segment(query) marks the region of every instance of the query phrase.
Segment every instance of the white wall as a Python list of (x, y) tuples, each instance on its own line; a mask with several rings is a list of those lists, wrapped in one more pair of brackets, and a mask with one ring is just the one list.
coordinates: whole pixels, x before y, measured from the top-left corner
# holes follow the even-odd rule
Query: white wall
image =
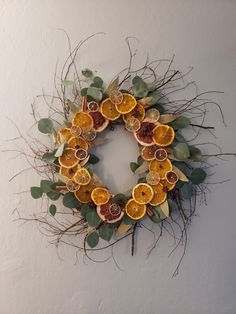
[[(114, 254), (121, 270), (117, 268), (112, 260), (106, 263), (83, 262), (81, 254), (77, 263), (75, 252), (68, 248), (60, 248), (59, 253), (62, 260), (58, 258), (56, 249), (49, 244), (34, 224), (21, 226), (13, 221), (12, 209), (19, 207), (21, 212), (34, 210), (37, 202), (30, 199), (27, 193), (15, 194), (27, 190), (30, 185), (37, 184), (38, 178), (31, 173), (8, 184), (9, 177), (26, 166), (22, 159), (10, 159), (12, 154), (1, 154), (0, 244), (0, 314), (91, 314), (95, 313), (136, 314), (236, 314), (236, 273), (235, 269), (236, 249), (236, 219), (235, 196), (236, 173), (235, 160), (227, 157), (226, 162), (215, 161), (218, 165), (211, 182), (232, 178), (230, 182), (212, 186), (207, 205), (200, 207), (190, 229), (190, 240), (187, 252), (178, 276), (172, 280), (172, 274), (179, 257), (178, 253), (168, 258), (172, 242), (165, 238), (148, 260), (146, 256), (147, 248), (152, 242), (151, 234), (144, 230), (138, 233), (138, 249), (134, 257), (130, 257), (130, 239), (115, 247)], [(82, 67), (90, 66), (102, 71), (101, 75), (108, 79), (127, 64), (128, 57), (124, 40), (125, 36), (136, 36), (140, 42), (138, 46), (142, 57), (148, 52), (152, 58), (165, 58), (176, 54), (176, 65), (183, 69), (194, 65), (190, 78), (198, 82), (200, 90), (223, 90), (225, 95), (215, 95), (215, 99), (222, 103), (228, 127), (223, 126), (213, 107), (208, 123), (217, 126), (215, 141), (226, 151), (235, 151), (236, 83), (236, 1), (185, 0), (176, 1), (146, 0), (115, 1), (103, 0), (98, 1), (64, 0), (0, 0), (0, 97), (1, 121), (0, 126), (1, 150), (9, 148), (8, 139), (18, 135), (8, 118), (15, 121), (22, 131), (26, 132), (30, 126), (30, 105), (35, 96), (40, 93), (42, 88), (49, 92), (53, 91), (52, 81), (57, 57), (62, 61), (67, 52), (65, 37), (57, 28), (63, 28), (68, 32), (73, 43), (97, 31), (104, 31), (106, 35), (89, 43), (81, 58)], [(117, 166), (117, 171), (123, 168), (117, 187), (122, 186), (129, 177), (128, 164), (137, 152), (130, 150), (131, 157), (124, 158)], [(108, 155), (105, 166), (115, 175), (112, 165), (113, 143), (107, 151)], [(128, 139), (123, 146), (128, 148)]]

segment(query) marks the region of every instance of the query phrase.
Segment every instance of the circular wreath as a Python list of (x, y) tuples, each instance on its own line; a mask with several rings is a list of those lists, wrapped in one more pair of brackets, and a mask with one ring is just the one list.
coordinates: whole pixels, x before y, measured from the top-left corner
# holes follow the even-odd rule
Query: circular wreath
[[(190, 71), (184, 73), (172, 69), (173, 59), (148, 61), (140, 69), (133, 69), (133, 61), (135, 54), (131, 48), (130, 41), (127, 40), (130, 56), (129, 65), (107, 85), (101, 78), (88, 69), (78, 71), (76, 64), (79, 49), (90, 37), (71, 50), (71, 44), (69, 40), (70, 53), (62, 68), (59, 87), (55, 78), (56, 95), (41, 95), (49, 108), (49, 117), (38, 119), (38, 109), (35, 102), (33, 106), (33, 116), (40, 132), (48, 135), (51, 140), (51, 145), (40, 144), (38, 137), (32, 145), (25, 139), (20, 131), (20, 136), (33, 152), (33, 158), (30, 164), (43, 178), (38, 186), (31, 187), (31, 194), (34, 199), (42, 198), (48, 200), (48, 208), (45, 215), (35, 215), (30, 219), (19, 216), (19, 219), (37, 221), (55, 239), (54, 244), (65, 243), (84, 251), (87, 256), (89, 251), (95, 251), (108, 248), (128, 236), (132, 236), (132, 256), (134, 252), (135, 233), (138, 226), (145, 228), (154, 234), (144, 223), (144, 219), (149, 219), (159, 227), (160, 233), (155, 239), (150, 251), (154, 249), (161, 236), (164, 228), (174, 239), (177, 247), (182, 243), (184, 249), (175, 272), (176, 275), (185, 252), (187, 240), (187, 228), (196, 209), (197, 199), (204, 200), (210, 183), (206, 181), (208, 169), (212, 167), (209, 158), (236, 154), (219, 151), (209, 154), (204, 149), (211, 143), (204, 141), (193, 146), (193, 140), (201, 136), (202, 131), (207, 131), (211, 134), (215, 127), (204, 125), (208, 110), (214, 105), (219, 112), (224, 124), (224, 117), (220, 106), (215, 102), (209, 100), (208, 92), (198, 93), (194, 82), (184, 84), (184, 78)], [(93, 164), (100, 162), (96, 154), (96, 146), (104, 144), (105, 139), (100, 135), (107, 129), (111, 130), (117, 125), (123, 125), (127, 131), (133, 133), (133, 138), (139, 147), (139, 154), (136, 161), (130, 163), (131, 171), (139, 176), (137, 183), (126, 193), (115, 194), (93, 171)], [(194, 135), (186, 140), (182, 133), (186, 128)], [(187, 98), (185, 90), (194, 86), (194, 95)], [(113, 238), (112, 242), (96, 247), (100, 239), (109, 241)], [(32, 155), (24, 153), (28, 162)], [(165, 70), (161, 73), (160, 66), (165, 64)], [(181, 93), (179, 97), (172, 96)], [(79, 243), (82, 238), (83, 244)]]

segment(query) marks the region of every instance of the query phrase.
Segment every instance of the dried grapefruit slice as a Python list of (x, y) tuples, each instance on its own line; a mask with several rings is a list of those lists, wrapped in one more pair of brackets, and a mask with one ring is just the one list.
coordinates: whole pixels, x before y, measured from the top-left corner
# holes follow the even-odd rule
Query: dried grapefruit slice
[(71, 134), (71, 130), (68, 128), (62, 128), (57, 132), (56, 137), (56, 142), (57, 144), (61, 144), (67, 142), (68, 142), (68, 141), (73, 135)]
[(73, 178), (74, 181), (80, 185), (85, 185), (89, 184), (89, 183), (91, 180), (91, 176), (87, 169), (85, 168), (79, 168), (81, 169), (77, 170)]
[(68, 142), (68, 147), (71, 148), (77, 149), (81, 148), (87, 150), (88, 148), (88, 143), (81, 137), (72, 137)]
[(101, 114), (107, 119), (112, 121), (117, 119), (119, 118), (121, 114), (117, 111), (116, 107), (111, 101), (108, 97), (107, 99), (103, 100), (100, 107)]
[(126, 114), (125, 113), (122, 117), (125, 122), (127, 122), (127, 121), (130, 117), (134, 117), (138, 119), (140, 121), (142, 121), (144, 119), (145, 115), (145, 110), (143, 106), (139, 103), (138, 102), (134, 109), (130, 112)]
[(156, 152), (158, 148), (157, 145), (153, 145), (151, 146), (146, 146), (141, 149), (141, 156), (144, 160), (149, 161), (155, 159), (155, 152)]
[(121, 220), (124, 215), (124, 211), (123, 210), (118, 204), (114, 203), (112, 205), (111, 198), (106, 204), (97, 206), (97, 212), (100, 218), (107, 223), (114, 223), (120, 220)]
[(134, 134), (135, 137), (138, 142), (139, 143), (144, 146), (150, 146), (154, 144), (153, 137), (153, 129), (155, 128), (155, 124), (150, 122), (144, 121), (141, 124), (141, 125), (140, 129), (136, 132)]
[(146, 206), (147, 205), (138, 203), (133, 199), (129, 199), (125, 206), (125, 211), (126, 213), (130, 218), (134, 220), (138, 220), (142, 218), (143, 218), (144, 214), (145, 216), (146, 210)]
[(160, 124), (156, 126), (153, 131), (153, 139), (156, 144), (161, 147), (165, 147), (171, 145), (173, 142), (175, 137), (175, 133), (173, 128), (167, 125)]
[(151, 205), (156, 206), (161, 204), (165, 201), (167, 197), (167, 193), (163, 191), (163, 185), (160, 183), (159, 183), (155, 185), (152, 185), (152, 187), (154, 194), (152, 200), (150, 202)]
[(125, 128), (130, 132), (135, 132), (139, 130), (141, 126), (141, 124), (139, 120), (133, 116), (132, 116), (126, 121), (125, 126)]
[(137, 104), (135, 97), (127, 93), (123, 93), (123, 98), (121, 103), (115, 105), (118, 112), (122, 114), (126, 114), (130, 112), (134, 109)]
[(76, 158), (75, 153), (75, 149), (69, 148), (65, 148), (67, 149), (64, 149), (62, 156), (60, 156), (58, 160), (60, 165), (65, 168), (72, 168), (76, 166), (78, 164), (79, 160)]
[(153, 191), (150, 185), (149, 185), (145, 183), (139, 183), (133, 188), (132, 192), (132, 196), (135, 201), (140, 204), (145, 204), (149, 203), (153, 196)]
[(80, 127), (83, 131), (90, 131), (93, 127), (93, 120), (91, 116), (88, 113), (84, 112), (76, 112), (72, 120), (72, 125), (76, 125)]
[(101, 113), (102, 112), (97, 111), (95, 112), (91, 112), (88, 114), (92, 117), (93, 121), (93, 128), (94, 128), (96, 132), (101, 132), (108, 126), (109, 122), (109, 120), (105, 118), (104, 117)]
[(95, 190), (96, 186), (92, 181), (86, 185), (82, 185), (79, 190), (74, 193), (77, 199), (82, 203), (88, 203), (92, 202), (91, 194), (94, 188)]
[(106, 188), (98, 187), (92, 191), (91, 197), (93, 201), (96, 205), (102, 205), (106, 204), (109, 200), (110, 199), (110, 195), (109, 191)]
[(168, 159), (167, 159), (164, 161), (159, 161), (155, 159), (156, 160), (152, 160), (149, 165), (149, 170), (151, 171), (158, 172), (160, 176), (161, 179), (164, 179), (167, 172), (172, 170), (172, 164), (170, 160)]

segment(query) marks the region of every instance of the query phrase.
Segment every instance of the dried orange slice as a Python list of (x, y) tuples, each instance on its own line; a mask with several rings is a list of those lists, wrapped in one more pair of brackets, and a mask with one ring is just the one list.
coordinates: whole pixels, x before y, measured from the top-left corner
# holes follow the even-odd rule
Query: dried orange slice
[(121, 114), (117, 111), (116, 107), (111, 101), (108, 97), (107, 99), (103, 100), (100, 107), (101, 114), (107, 119), (112, 121), (117, 119), (119, 118)]
[(66, 168), (61, 166), (59, 172), (60, 174), (69, 178), (70, 179), (72, 179), (74, 175), (79, 168), (81, 168), (79, 164), (78, 164), (74, 167), (70, 168)]
[(144, 160), (149, 161), (155, 159), (155, 152), (157, 151), (158, 147), (155, 145), (151, 145), (153, 146), (146, 146), (142, 148), (141, 152), (141, 156)]
[(112, 91), (110, 94), (109, 92), (109, 97), (111, 101), (114, 105), (118, 105), (122, 103), (123, 99), (123, 95), (120, 91), (116, 90)]
[(71, 168), (77, 165), (79, 161), (76, 157), (75, 154), (75, 149), (69, 148), (65, 148), (67, 149), (64, 149), (62, 156), (60, 156), (58, 160), (60, 165), (64, 167), (65, 168)]
[(109, 120), (105, 118), (104, 117), (101, 113), (102, 112), (97, 111), (95, 112), (91, 112), (88, 114), (92, 117), (93, 121), (93, 127), (96, 131), (97, 132), (101, 132), (108, 126), (109, 122)]
[(157, 159), (159, 161), (163, 161), (167, 159), (168, 155), (166, 150), (162, 148), (160, 148), (156, 150), (155, 155), (155, 159)]
[(145, 117), (146, 118), (151, 122), (157, 122), (159, 120), (160, 116), (160, 112), (156, 109), (155, 108), (150, 108), (152, 109), (148, 109), (146, 112)]
[(71, 148), (77, 149), (81, 148), (87, 150), (88, 148), (88, 143), (81, 137), (72, 137), (68, 142), (68, 147)]
[(87, 105), (87, 109), (91, 112), (95, 112), (99, 110), (99, 104), (97, 102), (93, 101), (89, 102)]
[(135, 132), (139, 130), (141, 126), (141, 124), (139, 120), (133, 116), (132, 116), (126, 121), (125, 126), (125, 128), (130, 132)]
[(82, 131), (82, 130), (79, 126), (75, 125), (71, 127), (70, 130), (70, 131), (74, 138), (75, 137), (79, 137), (81, 135)]
[(91, 176), (87, 169), (85, 168), (79, 168), (81, 169), (77, 170), (73, 178), (73, 180), (77, 183), (81, 185), (87, 185), (91, 180)]
[(140, 204), (145, 204), (149, 203), (153, 196), (153, 191), (150, 185), (149, 185), (145, 183), (139, 183), (133, 188), (132, 192), (132, 196), (135, 201)]
[(152, 187), (154, 194), (152, 200), (150, 202), (151, 205), (156, 206), (161, 204), (165, 201), (167, 197), (167, 193), (164, 191), (163, 190), (163, 185), (160, 183), (157, 184), (152, 186)]
[(68, 191), (72, 192), (76, 192), (78, 189), (79, 191), (80, 185), (75, 182), (72, 180), (68, 180), (66, 184), (66, 188), (67, 186)]
[(151, 171), (150, 170), (146, 176), (146, 179), (147, 183), (151, 185), (155, 185), (159, 183), (160, 181), (160, 176), (158, 172)]
[(167, 125), (160, 124), (156, 126), (153, 131), (153, 139), (156, 144), (161, 147), (165, 147), (171, 145), (174, 140), (175, 136), (175, 133), (173, 128)]
[(133, 199), (128, 199), (130, 200), (126, 203), (125, 210), (126, 214), (132, 219), (137, 220), (141, 219), (145, 214), (146, 212), (146, 206), (147, 205), (138, 203)]
[(135, 139), (142, 145), (145, 146), (150, 146), (154, 144), (153, 137), (153, 129), (155, 128), (155, 124), (144, 120), (141, 124), (141, 125), (140, 129), (136, 132), (134, 134)]
[(118, 112), (122, 114), (126, 114), (130, 112), (134, 109), (137, 104), (135, 97), (127, 93), (123, 93), (123, 98), (121, 103), (115, 105)]
[(88, 153), (85, 149), (81, 148), (80, 148), (76, 150), (75, 154), (76, 156), (79, 160), (83, 160), (87, 158), (88, 154)]
[(149, 171), (151, 171), (158, 172), (160, 176), (161, 179), (164, 179), (167, 172), (172, 170), (172, 164), (170, 160), (168, 159), (167, 159), (164, 161), (159, 161), (155, 159), (156, 160), (152, 160), (149, 165)]
[(144, 119), (145, 115), (145, 110), (143, 106), (139, 103), (138, 102), (134, 109), (130, 112), (126, 114), (125, 113), (122, 117), (125, 122), (127, 122), (127, 121), (130, 117), (134, 117), (138, 119), (140, 121), (142, 121)]
[(68, 128), (62, 128), (57, 132), (56, 137), (56, 142), (57, 144), (61, 144), (67, 142), (68, 142), (68, 141), (73, 135), (71, 134), (71, 130)]
[(91, 194), (94, 188), (95, 190), (96, 186), (92, 181), (86, 185), (82, 185), (79, 190), (74, 193), (77, 199), (82, 203), (88, 203), (92, 202)]
[(178, 180), (178, 174), (177, 176), (176, 172), (172, 171), (168, 171), (165, 176), (166, 181), (171, 184), (175, 184)]
[(176, 184), (171, 184), (164, 179), (165, 180), (161, 180), (161, 184), (163, 185), (163, 191), (167, 193), (172, 190), (174, 189), (175, 185)]
[(96, 205), (102, 205), (106, 204), (109, 200), (110, 199), (110, 195), (109, 191), (105, 188), (97, 187), (92, 192), (91, 197), (93, 201)]
[(82, 135), (85, 140), (88, 141), (92, 141), (96, 138), (97, 134), (97, 132), (93, 129), (88, 132), (83, 133), (83, 135)]
[(72, 120), (72, 125), (76, 125), (80, 127), (83, 131), (90, 131), (93, 127), (93, 120), (91, 116), (88, 113), (84, 112), (76, 112)]

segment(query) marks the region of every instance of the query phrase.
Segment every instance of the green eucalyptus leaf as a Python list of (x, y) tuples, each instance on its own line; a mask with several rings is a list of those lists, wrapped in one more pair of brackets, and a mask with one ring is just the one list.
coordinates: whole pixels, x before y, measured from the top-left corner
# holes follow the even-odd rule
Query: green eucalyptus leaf
[(44, 153), (43, 157), (42, 155), (42, 160), (47, 162), (50, 163), (54, 163), (54, 162), (56, 159), (55, 154), (54, 156), (55, 152), (55, 151), (51, 152), (48, 152)]
[[(69, 107), (71, 112), (74, 113), (78, 112), (79, 110), (78, 106), (73, 103), (72, 101), (68, 100), (67, 103), (68, 107)], [(67, 121), (66, 121), (67, 123), (69, 122)]]
[(50, 191), (46, 193), (47, 197), (52, 200), (54, 201), (59, 199), (59, 198), (61, 194), (59, 192), (55, 191)]
[(190, 199), (192, 196), (193, 192), (193, 188), (191, 183), (184, 183), (182, 187), (180, 189), (181, 196), (185, 199)]
[(97, 232), (92, 232), (88, 234), (86, 238), (86, 241), (88, 245), (92, 248), (96, 247), (99, 241), (99, 237)]
[(190, 175), (189, 179), (190, 179), (191, 182), (195, 185), (197, 185), (203, 182), (205, 179), (207, 175), (205, 171), (201, 168), (195, 168)]
[(202, 160), (202, 154), (200, 149), (194, 146), (189, 146), (190, 154), (190, 158), (193, 162), (194, 161), (198, 162)]
[(142, 98), (147, 96), (149, 91), (147, 83), (140, 77), (139, 76), (135, 76), (132, 81), (134, 90), (134, 93), (135, 97)]
[(178, 206), (176, 202), (173, 200), (169, 198), (170, 199), (167, 199), (169, 206), (169, 207), (171, 211), (171, 212), (176, 211), (178, 210)]
[(82, 205), (81, 204), (77, 199), (74, 194), (75, 193), (69, 192), (68, 192), (64, 195), (63, 200), (63, 204), (65, 207), (72, 208), (78, 208)]
[(87, 163), (84, 167), (91, 173), (94, 171), (94, 167), (92, 163)]
[(126, 224), (130, 224), (134, 225), (137, 221), (132, 219), (127, 215), (125, 214), (123, 217), (122, 222), (124, 222)]
[(101, 221), (101, 220), (96, 211), (94, 209), (93, 211), (89, 211), (86, 215), (85, 217), (89, 225), (89, 226), (94, 227), (98, 225)]
[(88, 162), (91, 164), (95, 164), (98, 163), (100, 159), (95, 155), (94, 154), (90, 154)]
[(83, 204), (82, 206), (81, 204), (79, 211), (80, 209), (80, 214), (85, 218), (88, 213), (94, 210), (94, 208), (93, 208), (87, 204)]
[(141, 183), (146, 183), (146, 177), (140, 177), (137, 182), (138, 184)]
[(88, 68), (84, 69), (81, 71), (82, 75), (86, 77), (87, 78), (91, 78), (93, 76), (93, 72), (89, 69)]
[(49, 213), (53, 216), (55, 216), (57, 209), (57, 207), (53, 204), (51, 204), (49, 208)]
[(55, 153), (55, 157), (59, 157), (62, 156), (64, 150), (65, 144), (66, 143), (62, 143), (58, 148)]
[(130, 162), (130, 168), (133, 173), (139, 168), (139, 165), (138, 164), (134, 162)]
[(103, 84), (103, 80), (100, 78), (101, 77), (95, 76), (93, 80), (92, 86), (94, 87), (101, 88), (102, 88)]
[(40, 184), (40, 188), (42, 189), (44, 193), (49, 193), (47, 192), (52, 191), (52, 185), (54, 182), (47, 180), (41, 180)]
[(87, 96), (87, 94), (88, 88), (85, 88), (81, 89), (80, 93), (81, 91), (81, 96)]
[(99, 89), (95, 87), (89, 87), (87, 91), (87, 96), (89, 96), (94, 100), (97, 102), (100, 102), (102, 99), (103, 95), (100, 89)]
[(111, 200), (112, 203), (116, 203), (121, 202), (125, 204), (127, 202), (128, 198), (125, 194), (119, 193), (115, 195)]
[(143, 164), (144, 160), (140, 155), (137, 159), (137, 163), (139, 166)]
[(43, 118), (38, 121), (38, 129), (41, 133), (48, 134), (52, 132), (53, 128), (53, 124), (52, 120), (51, 120), (47, 118)]
[(110, 224), (103, 224), (99, 229), (99, 234), (100, 238), (104, 239), (102, 240), (110, 241), (110, 240), (112, 236), (114, 231), (114, 227)]
[(170, 125), (175, 129), (182, 129), (187, 127), (191, 122), (189, 118), (182, 116), (177, 117), (174, 121), (173, 121), (170, 123), (168, 124)]
[(183, 136), (178, 130), (175, 134), (175, 140), (179, 142), (186, 142), (186, 140)]
[(166, 219), (166, 217), (162, 211), (160, 206), (159, 205), (157, 206), (152, 206), (151, 210), (152, 208), (152, 210), (161, 220)]
[(175, 157), (180, 160), (185, 160), (189, 158), (190, 156), (190, 152), (187, 144), (185, 143), (179, 143), (174, 147), (173, 152)]
[(30, 190), (32, 198), (36, 199), (41, 198), (43, 194), (43, 190), (39, 187), (34, 186), (33, 188), (32, 186)]

